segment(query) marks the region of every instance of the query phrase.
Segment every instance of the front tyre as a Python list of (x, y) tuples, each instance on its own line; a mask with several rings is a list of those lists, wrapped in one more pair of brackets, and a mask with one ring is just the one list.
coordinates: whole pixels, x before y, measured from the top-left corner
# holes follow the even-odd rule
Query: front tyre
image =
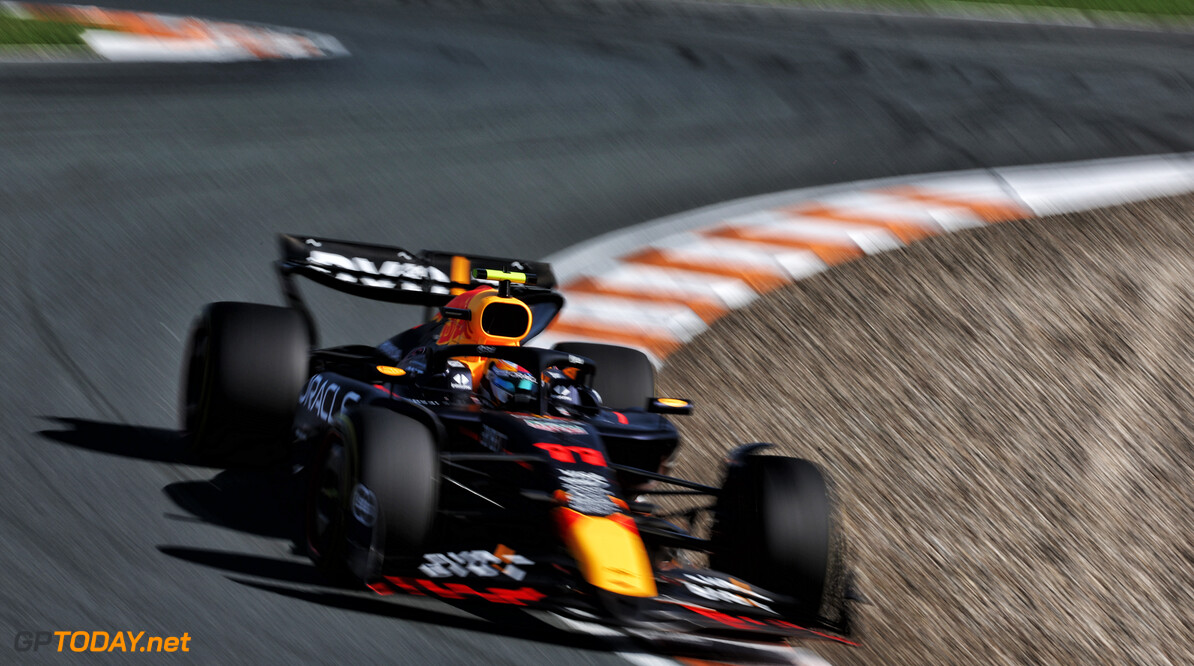
[(430, 430), (417, 420), (379, 407), (366, 406), (342, 416), (320, 450), (313, 468), (306, 524), (309, 554), (318, 567), (335, 582), (350, 580), (373, 582), (380, 577), (386, 563), (420, 556), (433, 528), (438, 505), (440, 469), (438, 447)]
[(819, 616), (827, 582), (835, 575), (829, 570), (838, 561), (831, 552), (834, 545), (830, 499), (826, 482), (818, 465), (806, 460), (782, 457), (748, 455), (739, 464), (728, 467), (723, 489), (716, 505), (712, 539), (711, 564), (715, 569), (741, 577), (766, 589), (792, 597), (795, 601), (794, 611), (803, 617), (814, 618)]

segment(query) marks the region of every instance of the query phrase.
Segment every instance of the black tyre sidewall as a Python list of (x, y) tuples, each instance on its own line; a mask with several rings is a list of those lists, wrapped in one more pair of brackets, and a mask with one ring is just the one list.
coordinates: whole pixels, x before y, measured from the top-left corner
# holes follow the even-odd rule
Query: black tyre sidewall
[[(248, 463), (274, 458), (279, 454), (291, 426), (298, 398), (306, 380), (310, 342), (305, 322), (297, 311), (289, 308), (247, 303), (220, 302), (208, 305), (194, 327), (188, 349), (187, 374), (183, 381), (184, 420), (193, 453), (211, 462)], [(193, 400), (197, 390), (198, 406), (188, 418), (186, 403)], [(202, 380), (194, 382), (194, 372), (202, 372)]]
[(749, 456), (742, 466), (729, 469), (716, 510), (711, 561), (714, 568), (743, 578), (766, 589), (793, 597), (796, 601), (795, 613), (812, 617), (820, 610), (832, 560), (833, 534), (831, 507), (826, 482), (818, 466), (807, 460), (768, 456)]
[[(422, 422), (380, 407), (366, 406), (345, 416), (337, 427), (343, 431), (350, 477), (346, 486), (345, 529), (347, 566), (355, 576), (366, 582), (377, 580), (387, 563), (405, 562), (422, 555), (434, 527), (438, 506), (440, 474), (438, 445), (432, 433)], [(357, 501), (358, 483), (365, 488), (373, 509), (372, 526), (362, 521), (352, 506)]]

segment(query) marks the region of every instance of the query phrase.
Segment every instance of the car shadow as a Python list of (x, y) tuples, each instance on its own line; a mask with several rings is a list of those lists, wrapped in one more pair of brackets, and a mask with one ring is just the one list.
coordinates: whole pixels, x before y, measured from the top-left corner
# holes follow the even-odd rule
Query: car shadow
[(168, 516), (180, 520), (195, 520), (259, 536), (296, 539), (301, 530), (297, 481), (284, 464), (263, 468), (221, 469), (204, 464), (188, 451), (182, 433), (176, 430), (93, 421), (77, 418), (45, 417), (61, 428), (38, 431), (37, 435), (58, 443), (89, 451), (147, 461), (177, 464), (219, 472), (211, 479), (182, 481), (166, 485), (162, 491), (179, 508), (190, 516)]
[(182, 432), (176, 430), (114, 423), (101, 422), (69, 417), (41, 417), (57, 425), (60, 429), (47, 429), (36, 432), (39, 436), (66, 445), (95, 452), (154, 462), (163, 462), (205, 467), (187, 452)]
[(257, 589), (323, 606), (394, 619), (463, 630), (593, 651), (610, 652), (627, 649), (629, 645), (619, 645), (619, 641), (588, 634), (570, 632), (553, 626), (516, 609), (501, 610), (479, 605), (486, 602), (450, 605), (473, 615), (469, 616), (443, 612), (386, 599), (330, 589), (301, 589), (230, 577), (235, 582)]
[(490, 604), (450, 604), (468, 615), (440, 611), (424, 607), (424, 601), (412, 603), (380, 598), (363, 589), (336, 588), (327, 584), (312, 564), (247, 554), (188, 547), (162, 545), (157, 550), (168, 556), (194, 564), (220, 570), (228, 574), (228, 579), (251, 588), (327, 607), (388, 618), (591, 650), (610, 651), (618, 647), (595, 636), (569, 632), (537, 619), (513, 608), (497, 608)]
[(167, 556), (190, 563), (222, 571), (228, 573), (265, 579), (286, 583), (306, 585), (327, 585), (312, 563), (299, 561), (274, 558), (242, 553), (181, 546), (159, 545), (156, 550)]
[[(193, 520), (254, 535), (289, 540), (297, 553), (302, 549), (301, 494), (297, 479), (286, 465), (256, 469), (219, 469), (204, 465), (187, 453), (182, 433), (176, 430), (102, 422), (66, 417), (45, 417), (58, 427), (40, 430), (37, 435), (54, 442), (84, 450), (152, 462), (186, 465), (215, 472), (211, 479), (180, 481), (163, 486), (163, 493), (181, 510), (179, 515), (166, 514), (174, 520)], [(427, 600), (381, 598), (364, 589), (334, 588), (309, 562), (266, 557), (250, 554), (162, 544), (156, 549), (165, 556), (225, 572), (230, 580), (262, 591), (329, 607), (402, 620), (608, 653), (619, 648), (610, 639), (566, 631), (513, 608), (444, 601), (440, 602), (467, 612), (463, 614), (424, 608)]]

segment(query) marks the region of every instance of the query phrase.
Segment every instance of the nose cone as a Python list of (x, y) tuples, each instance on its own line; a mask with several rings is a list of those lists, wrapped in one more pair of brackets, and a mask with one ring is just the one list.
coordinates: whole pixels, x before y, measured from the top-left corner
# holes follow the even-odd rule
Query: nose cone
[(653, 571), (646, 550), (632, 518), (623, 514), (614, 514), (607, 516), (591, 516), (562, 507), (555, 511), (564, 543), (578, 563), (586, 581), (598, 588), (621, 595), (636, 597), (655, 597), (657, 593)]

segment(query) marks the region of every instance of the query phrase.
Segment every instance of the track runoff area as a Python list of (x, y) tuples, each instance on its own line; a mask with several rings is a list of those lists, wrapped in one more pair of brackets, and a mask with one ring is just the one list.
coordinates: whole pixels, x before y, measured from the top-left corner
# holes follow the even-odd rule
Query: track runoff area
[(725, 314), (773, 290), (855, 258), (894, 249), (934, 235), (1008, 221), (1073, 212), (1194, 191), (1194, 153), (921, 175), (794, 190), (720, 204), (656, 220), (600, 236), (549, 256), (568, 302), (565, 310), (533, 344), (546, 347), (563, 340), (610, 342), (642, 349), (658, 364)]

